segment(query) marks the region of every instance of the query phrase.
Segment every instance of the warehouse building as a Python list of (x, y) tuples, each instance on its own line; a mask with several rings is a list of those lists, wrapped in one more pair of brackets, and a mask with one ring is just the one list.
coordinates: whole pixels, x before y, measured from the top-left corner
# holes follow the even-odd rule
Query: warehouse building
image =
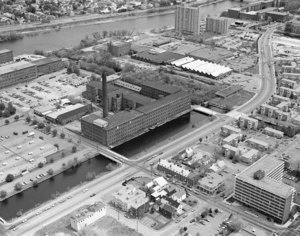
[(64, 68), (64, 64), (62, 60), (60, 58), (48, 57), (50, 58), (46, 58), (38, 60), (32, 61), (32, 63), (36, 65), (37, 69), (37, 74), (40, 75), (49, 74), (63, 69)]
[(46, 114), (45, 117), (48, 120), (54, 123), (58, 123), (59, 124), (64, 125), (73, 121), (76, 120), (80, 119), (83, 116), (90, 112), (91, 112), (92, 107), (90, 103), (86, 105), (78, 103), (79, 104), (71, 105), (70, 105), (66, 107), (50, 113)]
[(293, 200), (295, 189), (288, 185), (282, 183), (283, 172), (284, 168), (284, 162), (277, 159), (277, 158), (270, 156), (265, 156), (251, 165), (236, 176), (234, 192), (234, 198), (240, 202), (274, 219), (275, 222), (284, 223), (288, 220)]

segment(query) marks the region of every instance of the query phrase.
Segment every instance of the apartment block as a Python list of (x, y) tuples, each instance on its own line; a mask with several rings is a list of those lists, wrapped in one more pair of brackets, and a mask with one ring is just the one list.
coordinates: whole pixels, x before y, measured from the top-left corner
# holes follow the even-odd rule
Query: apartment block
[(252, 118), (245, 115), (242, 115), (239, 119), (239, 127), (242, 128), (253, 129), (257, 129), (258, 125), (258, 120)]
[(273, 95), (272, 100), (274, 102), (290, 102), (290, 99), (289, 98), (278, 95)]
[(247, 144), (251, 147), (255, 149), (261, 150), (264, 151), (268, 149), (269, 147), (269, 143), (265, 142), (264, 141), (252, 138), (251, 138), (247, 140)]
[(262, 116), (266, 116), (271, 117), (275, 116), (275, 112), (279, 109), (277, 107), (271, 106), (267, 104), (262, 104), (260, 107), (260, 113)]
[(284, 133), (281, 131), (276, 130), (269, 127), (266, 127), (263, 132), (268, 135), (274, 137), (275, 137), (279, 139), (283, 138), (284, 137)]
[(215, 194), (219, 190), (225, 185), (223, 176), (218, 175), (220, 174), (214, 173), (210, 173), (206, 175), (208, 176), (203, 177), (202, 179), (198, 180), (198, 185), (201, 191), (211, 195)]
[(232, 134), (239, 134), (241, 133), (241, 129), (233, 127), (234, 126), (227, 125), (225, 125), (221, 127), (221, 135), (226, 137)]
[(180, 33), (187, 34), (199, 35), (200, 33), (200, 22), (201, 20), (200, 7), (191, 7), (183, 5), (179, 6), (177, 6), (175, 12), (175, 31)]
[(291, 105), (292, 104), (288, 101), (289, 102), (282, 102), (277, 105), (276, 104), (276, 108), (279, 108), (277, 109), (284, 112), (288, 112)]
[(281, 86), (293, 89), (295, 89), (295, 88), (297, 84), (297, 82), (293, 80), (286, 79), (282, 79), (280, 83), (281, 85)]
[(234, 146), (232, 147), (237, 147), (239, 142), (241, 138), (241, 135), (237, 133), (233, 133), (235, 134), (232, 134), (222, 140), (222, 145), (228, 144), (229, 145)]
[(299, 82), (300, 82), (300, 73), (284, 73), (282, 74), (283, 78), (285, 78), (291, 80), (293, 80)]
[(162, 159), (160, 159), (158, 164), (157, 169), (173, 176), (175, 178), (183, 182), (186, 182), (187, 185), (191, 185), (192, 186), (195, 184), (199, 177), (197, 173), (196, 173), (191, 169), (186, 166), (174, 163), (168, 160)]
[(282, 183), (283, 172), (284, 168), (284, 162), (277, 159), (277, 158), (270, 156), (264, 156), (237, 175), (235, 179), (234, 198), (240, 202), (274, 219), (275, 222), (282, 223), (286, 222), (288, 220), (293, 200), (295, 189), (288, 185)]
[(4, 50), (0, 50), (0, 64), (3, 64), (8, 62), (12, 62), (13, 60), (13, 52), (11, 50), (7, 49), (2, 49)]
[(252, 164), (253, 163), (257, 160), (259, 151), (255, 149), (252, 149), (242, 154), (240, 158), (241, 161), (248, 164)]
[(237, 148), (227, 144), (223, 145), (222, 146), (222, 151), (225, 157), (232, 158), (241, 156), (240, 155), (240, 150)]
[(215, 17), (207, 17), (206, 20), (206, 30), (207, 32), (211, 32), (219, 34), (227, 34), (228, 32), (229, 24), (229, 20), (225, 18)]
[(298, 95), (300, 91), (298, 90), (285, 87), (280, 87), (279, 90), (279, 95), (284, 97), (291, 98)]
[(83, 229), (87, 226), (93, 223), (101, 218), (106, 215), (106, 207), (103, 203), (99, 202), (96, 202), (96, 203), (83, 209), (76, 213), (72, 215), (70, 219), (71, 225), (72, 228), (78, 232), (79, 231)]

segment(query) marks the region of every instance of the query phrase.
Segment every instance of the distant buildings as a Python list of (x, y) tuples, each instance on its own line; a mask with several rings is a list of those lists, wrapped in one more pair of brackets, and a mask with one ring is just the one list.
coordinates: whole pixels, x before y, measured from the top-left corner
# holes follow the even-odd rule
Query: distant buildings
[(13, 61), (13, 52), (11, 50), (7, 49), (2, 49), (4, 50), (0, 50), (0, 64), (2, 64)]
[(288, 185), (282, 183), (283, 172), (284, 168), (284, 162), (270, 156), (265, 156), (253, 164), (236, 176), (234, 194), (234, 198), (240, 202), (261, 212), (274, 219), (275, 222), (283, 223), (287, 221), (293, 200), (295, 189)]
[(200, 33), (200, 22), (201, 20), (200, 7), (191, 7), (183, 5), (179, 6), (177, 6), (175, 12), (175, 31), (180, 33), (187, 34), (199, 35)]
[(149, 198), (147, 197), (145, 192), (139, 189), (138, 189), (134, 186), (129, 184), (129, 185), (121, 187), (121, 189), (120, 189), (112, 195), (112, 204), (117, 207), (124, 211), (128, 212), (130, 214), (134, 217), (142, 217), (149, 209)]
[(79, 231), (83, 229), (87, 226), (93, 223), (101, 218), (106, 215), (106, 207), (103, 203), (99, 202), (96, 203), (86, 208), (81, 210), (78, 212), (72, 215), (70, 220), (71, 222), (71, 227), (78, 232)]
[(207, 17), (206, 20), (206, 30), (207, 32), (211, 32), (219, 34), (227, 34), (229, 26), (229, 20), (225, 18), (215, 17)]
[[(60, 59), (54, 58), (44, 58), (46, 59), (37, 60), (30, 62), (24, 61), (20, 61), (7, 64), (3, 65), (0, 69), (0, 88), (7, 87), (15, 84), (28, 82), (33, 79), (37, 78), (40, 75), (47, 74), (63, 69), (64, 65)], [(4, 60), (10, 60), (12, 53), (10, 50), (1, 50), (7, 53)]]
[(114, 56), (116, 57), (123, 56), (129, 54), (129, 53), (131, 49), (131, 42), (114, 41), (113, 43), (112, 41), (108, 43), (107, 46), (108, 51)]

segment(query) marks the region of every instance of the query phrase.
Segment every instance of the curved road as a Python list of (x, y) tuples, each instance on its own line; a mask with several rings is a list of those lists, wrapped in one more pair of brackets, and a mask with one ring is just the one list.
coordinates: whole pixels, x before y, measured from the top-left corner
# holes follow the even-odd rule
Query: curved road
[[(48, 203), (17, 219), (14, 223), (18, 225), (18, 229), (15, 231), (16, 235), (31, 236), (45, 225), (49, 224), (80, 207), (96, 200), (88, 197), (91, 193), (102, 194), (115, 188), (123, 181), (135, 175), (141, 171), (149, 174), (149, 169), (147, 169), (150, 165), (147, 161), (149, 157), (162, 151), (165, 151), (162, 155), (155, 157), (152, 161), (158, 160), (158, 158), (168, 157), (173, 154), (192, 144), (201, 137), (212, 135), (216, 132), (226, 123), (232, 122), (234, 118), (228, 117), (224, 119), (218, 118), (214, 121), (205, 125), (182, 137), (150, 153), (135, 161), (131, 161), (116, 154), (108, 153), (115, 158), (120, 160), (128, 165), (111, 173), (82, 186), (71, 192), (59, 197), (50, 203)], [(249, 113), (263, 103), (266, 102), (275, 91), (276, 87), (276, 82), (274, 74), (274, 70), (271, 64), (272, 55), (270, 41), (274, 29), (270, 29), (263, 34), (259, 40), (259, 53), (260, 57), (259, 64), (260, 74), (262, 78), (261, 89), (259, 93), (251, 100), (236, 110), (238, 112)], [(276, 228), (271, 225), (262, 223), (248, 215), (240, 213), (247, 220), (257, 225), (261, 225), (265, 228), (271, 230)], [(95, 143), (89, 142), (84, 142), (90, 146), (97, 147)], [(232, 209), (219, 204), (220, 208), (224, 208), (232, 212)], [(208, 200), (207, 197), (196, 195), (204, 200)], [(83, 191), (87, 188), (89, 189), (84, 194)], [(53, 207), (52, 204), (59, 205)], [(28, 222), (22, 223), (23, 220)], [(36, 215), (38, 211), (40, 214)], [(68, 199), (72, 195), (73, 197)]]

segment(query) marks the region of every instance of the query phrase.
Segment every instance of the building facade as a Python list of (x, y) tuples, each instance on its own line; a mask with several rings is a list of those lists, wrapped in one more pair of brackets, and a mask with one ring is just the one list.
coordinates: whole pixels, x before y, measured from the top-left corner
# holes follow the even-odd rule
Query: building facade
[(87, 226), (93, 223), (101, 218), (106, 215), (106, 207), (103, 203), (99, 202), (96, 203), (86, 208), (81, 210), (75, 214), (71, 216), (70, 220), (71, 224), (71, 227), (78, 232), (79, 231), (83, 229)]
[(207, 17), (206, 20), (206, 30), (207, 32), (211, 32), (219, 34), (227, 34), (228, 32), (229, 24), (229, 20), (225, 18), (215, 17)]
[(201, 20), (200, 7), (191, 7), (183, 5), (179, 6), (177, 6), (175, 12), (175, 31), (180, 33), (187, 34), (199, 35), (200, 33), (200, 24)]
[(41, 60), (32, 61), (32, 63), (36, 65), (37, 69), (37, 74), (40, 75), (49, 74), (63, 69), (64, 67), (64, 62), (59, 58), (54, 58), (48, 57), (50, 58), (39, 59)]
[(218, 174), (216, 173), (209, 173), (208, 175), (199, 180), (198, 181), (198, 185), (200, 190), (208, 194), (212, 195), (219, 191), (225, 184), (224, 182), (224, 178)]
[(112, 55), (116, 57), (123, 56), (129, 54), (129, 53), (131, 49), (131, 42), (124, 42), (119, 41), (115, 42), (109, 42), (107, 45), (108, 50)]
[(239, 119), (239, 126), (240, 128), (255, 129), (253, 130), (257, 129), (258, 125), (258, 120), (252, 118), (245, 115), (242, 115)]
[(13, 52), (11, 50), (7, 49), (2, 49), (4, 50), (0, 50), (0, 64), (3, 64), (8, 62), (12, 62), (13, 60)]
[[(284, 168), (284, 162), (270, 156), (265, 156), (251, 165), (236, 176), (234, 191), (234, 198), (240, 202), (261, 212), (273, 218), (275, 222), (283, 223), (288, 220), (295, 189), (288, 185), (282, 183), (283, 172)], [(257, 175), (258, 172), (264, 173), (261, 176)]]

